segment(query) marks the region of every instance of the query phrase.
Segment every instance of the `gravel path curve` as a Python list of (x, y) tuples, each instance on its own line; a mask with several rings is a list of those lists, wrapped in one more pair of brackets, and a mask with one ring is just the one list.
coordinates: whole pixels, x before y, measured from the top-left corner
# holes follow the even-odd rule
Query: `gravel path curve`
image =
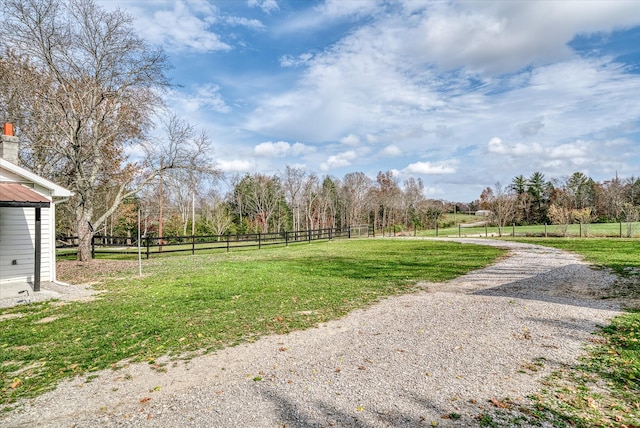
[[(167, 361), (166, 372), (154, 370), (147, 364), (133, 364), (121, 370), (100, 372), (97, 379), (76, 378), (0, 417), (0, 427), (84, 427), (357, 427), (478, 426), (477, 416), (492, 409), (491, 399), (527, 404), (527, 396), (541, 389), (540, 379), (558, 368), (575, 362), (593, 331), (621, 311), (616, 301), (599, 299), (615, 283), (615, 277), (604, 271), (592, 269), (577, 256), (558, 250), (525, 244), (477, 239), (450, 239), (460, 242), (509, 247), (510, 256), (491, 266), (444, 283), (423, 283), (422, 291), (385, 300), (368, 309), (355, 311), (343, 319), (326, 323), (312, 329), (279, 336), (272, 336), (183, 362)], [(442, 417), (454, 414), (455, 419)]]

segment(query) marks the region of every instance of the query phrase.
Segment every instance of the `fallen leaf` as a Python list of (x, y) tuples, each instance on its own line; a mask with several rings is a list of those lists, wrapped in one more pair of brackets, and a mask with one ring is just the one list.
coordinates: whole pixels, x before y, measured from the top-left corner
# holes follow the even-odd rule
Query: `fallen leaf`
[(285, 347), (281, 347), (280, 346), (279, 351), (283, 352), (288, 350), (290, 348)]
[(13, 382), (10, 385), (11, 388), (14, 389), (18, 388), (21, 384), (22, 386), (22, 380), (17, 378), (15, 378)]
[(510, 407), (508, 403), (502, 402), (492, 397), (490, 400), (491, 404), (496, 407), (498, 408), (502, 408), (507, 409)]
[(141, 403), (145, 403), (151, 400), (151, 397), (145, 397), (141, 399), (140, 402)]

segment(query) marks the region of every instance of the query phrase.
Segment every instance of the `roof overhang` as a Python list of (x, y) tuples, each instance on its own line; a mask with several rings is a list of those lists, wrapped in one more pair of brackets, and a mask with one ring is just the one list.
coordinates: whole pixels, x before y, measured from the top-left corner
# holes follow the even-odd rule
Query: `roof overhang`
[(34, 183), (44, 188), (49, 190), (52, 197), (66, 199), (72, 196), (74, 194), (67, 189), (51, 181), (37, 175), (4, 159), (0, 158), (0, 167), (17, 175), (23, 178), (25, 182)]
[(50, 206), (50, 200), (31, 189), (19, 183), (4, 182), (6, 183), (0, 183), (0, 207), (23, 207), (46, 208)]

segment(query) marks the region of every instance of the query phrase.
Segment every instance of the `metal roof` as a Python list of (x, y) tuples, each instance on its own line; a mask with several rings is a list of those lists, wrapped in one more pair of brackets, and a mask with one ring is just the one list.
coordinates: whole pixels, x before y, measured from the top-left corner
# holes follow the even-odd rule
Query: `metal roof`
[(0, 183), (0, 207), (50, 207), (50, 200), (31, 189), (19, 183), (8, 182)]

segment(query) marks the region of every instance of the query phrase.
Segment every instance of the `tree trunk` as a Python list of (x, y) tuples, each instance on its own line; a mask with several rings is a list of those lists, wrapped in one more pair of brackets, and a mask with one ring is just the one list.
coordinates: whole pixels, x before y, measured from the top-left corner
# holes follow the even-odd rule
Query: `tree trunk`
[(92, 210), (83, 209), (79, 208), (80, 212), (77, 212), (77, 223), (78, 243), (77, 260), (83, 262), (90, 262), (92, 256), (91, 251), (93, 233), (89, 227), (92, 215)]

